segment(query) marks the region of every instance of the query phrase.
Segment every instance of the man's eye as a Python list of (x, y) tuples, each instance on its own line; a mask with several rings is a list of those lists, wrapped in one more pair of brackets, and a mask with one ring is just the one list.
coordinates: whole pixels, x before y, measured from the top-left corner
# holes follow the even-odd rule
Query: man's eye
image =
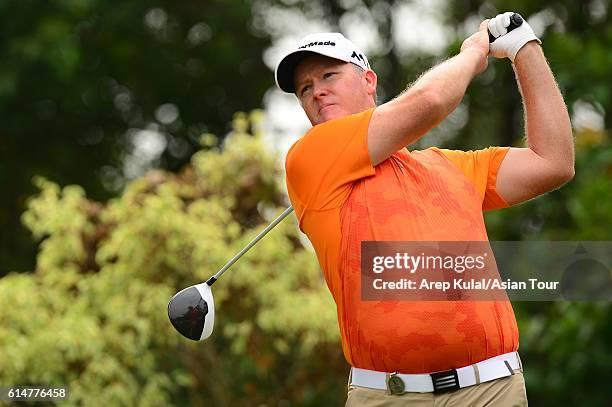
[(307, 86), (304, 86), (301, 90), (300, 94), (302, 94), (302, 95), (307, 91), (310, 89), (310, 85), (305, 85)]
[(330, 77), (335, 74), (337, 73), (335, 72), (329, 72), (324, 74), (324, 78), (326, 79)]

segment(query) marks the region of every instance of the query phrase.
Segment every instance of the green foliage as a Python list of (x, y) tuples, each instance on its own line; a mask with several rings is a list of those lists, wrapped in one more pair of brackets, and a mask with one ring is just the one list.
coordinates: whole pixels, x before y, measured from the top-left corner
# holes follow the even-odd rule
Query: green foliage
[(520, 350), (524, 367), (529, 401), (535, 405), (560, 405), (603, 406), (609, 403), (608, 378), (612, 375), (610, 345), (612, 338), (612, 330), (610, 325), (611, 309), (609, 302), (557, 302), (553, 303), (515, 303), (514, 307), (519, 321), (521, 336)]
[(9, 275), (0, 281), (1, 329), (0, 342), (0, 376), (3, 383), (41, 385), (70, 386), (69, 405), (89, 404), (94, 399), (105, 405), (167, 405), (172, 388), (180, 371), (176, 369), (165, 371), (162, 366), (172, 363), (167, 352), (177, 338), (157, 333), (167, 324), (161, 311), (165, 306), (165, 299), (172, 291), (168, 286), (144, 281), (140, 279), (126, 279), (125, 274), (105, 270), (95, 274), (75, 274), (68, 270), (61, 274)]
[[(612, 308), (609, 302), (568, 302), (540, 303), (515, 302), (514, 307), (521, 334), (520, 350), (525, 368), (525, 374), (529, 399), (534, 405), (556, 405), (575, 404), (583, 406), (602, 406), (609, 402), (608, 379), (612, 374), (612, 355), (610, 351), (612, 340), (612, 331), (610, 323)], [(598, 240), (611, 241), (610, 228), (612, 224), (612, 146), (606, 132), (596, 133), (588, 131), (576, 134), (576, 177), (560, 189), (523, 204), (499, 211), (487, 213), (486, 218), (490, 239), (501, 240), (546, 240), (579, 241)]]
[[(215, 334), (205, 343), (191, 343), (174, 331), (166, 316), (166, 304), (174, 292), (207, 279), (278, 213), (284, 201), (278, 160), (265, 149), (258, 124), (261, 113), (236, 115), (234, 130), (221, 149), (202, 150), (193, 156), (192, 163), (175, 176), (159, 170), (129, 184), (121, 196), (104, 204), (89, 201), (81, 187), (61, 187), (40, 177), (35, 181), (40, 192), (30, 200), (22, 221), (41, 242), (35, 274), (10, 274), (0, 280), (0, 383), (66, 385), (71, 389), (67, 405), (90, 404), (93, 400), (102, 405), (251, 405), (257, 402), (277, 403), (284, 399), (311, 406), (342, 400), (347, 368), (341, 354), (334, 303), (325, 286), (314, 254), (302, 246), (294, 220), (283, 221), (214, 286), (217, 312)], [(332, 372), (330, 379), (320, 380), (321, 371)]]
[[(0, 116), (2, 120), (0, 139), (0, 188), (3, 192), (3, 206), (0, 212), (0, 276), (12, 270), (32, 269), (36, 250), (27, 232), (19, 223), (19, 216), (25, 209), (25, 199), (36, 191), (31, 184), (32, 176), (41, 175), (62, 185), (77, 184), (83, 187), (93, 199), (104, 200), (116, 195), (122, 186), (123, 158), (131, 152), (130, 130), (155, 126), (164, 137), (168, 147), (153, 165), (175, 171), (185, 165), (199, 148), (198, 139), (202, 133), (213, 132), (223, 139), (234, 112), (259, 108), (264, 93), (273, 83), (273, 77), (260, 56), (270, 41), (263, 35), (253, 35), (250, 25), (252, 3), (247, 0), (219, 1), (166, 1), (134, 0), (123, 2), (60, 0), (55, 1), (21, 0), (0, 2), (0, 72)], [(157, 110), (168, 103), (178, 111), (175, 118), (165, 119)]]

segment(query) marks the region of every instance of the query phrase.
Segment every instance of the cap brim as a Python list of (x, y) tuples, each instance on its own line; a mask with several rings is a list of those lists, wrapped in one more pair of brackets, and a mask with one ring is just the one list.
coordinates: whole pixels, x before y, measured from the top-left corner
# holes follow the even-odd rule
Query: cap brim
[(324, 53), (310, 50), (297, 50), (285, 56), (278, 65), (276, 71), (276, 82), (280, 89), (288, 93), (294, 93), (296, 92), (295, 88), (294, 77), (295, 70), (302, 60), (309, 55), (317, 54), (325, 56), (345, 62), (349, 62), (334, 56), (328, 55)]
[(294, 73), (297, 66), (306, 56), (316, 54), (315, 52), (303, 50), (299, 50), (285, 56), (279, 64), (276, 71), (276, 81), (278, 86), (284, 91), (288, 93), (295, 93), (294, 77)]

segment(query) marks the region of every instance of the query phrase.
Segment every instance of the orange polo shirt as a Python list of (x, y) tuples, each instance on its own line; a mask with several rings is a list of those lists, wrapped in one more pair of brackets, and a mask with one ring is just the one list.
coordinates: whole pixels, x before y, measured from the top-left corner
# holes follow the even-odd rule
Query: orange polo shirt
[(294, 207), (300, 228), (313, 244), (328, 286), (336, 303), (343, 350), (348, 363), (355, 367), (388, 372), (425, 373), (461, 367), (518, 349), (518, 329), (510, 301), (361, 301), (361, 241), (488, 241), (482, 211), (509, 206), (495, 191), (496, 174), (509, 147), (492, 147), (482, 150), (465, 152), (432, 148), (422, 151), (400, 150), (374, 168), (371, 164), (367, 146), (367, 131), (373, 108), (364, 112), (317, 125), (291, 147), (286, 158), (286, 178), (289, 196)]

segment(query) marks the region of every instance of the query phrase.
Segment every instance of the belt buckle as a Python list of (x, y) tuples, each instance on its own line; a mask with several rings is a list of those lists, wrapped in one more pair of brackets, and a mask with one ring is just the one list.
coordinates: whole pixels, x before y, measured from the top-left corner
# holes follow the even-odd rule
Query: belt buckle
[(432, 381), (434, 390), (433, 393), (443, 393), (456, 390), (460, 388), (458, 378), (457, 372), (455, 369), (451, 369), (451, 370), (433, 373), (430, 374)]
[(396, 395), (400, 395), (404, 393), (405, 393), (405, 384), (403, 380), (398, 376), (398, 372), (395, 372), (390, 374), (388, 379), (387, 382), (387, 387), (391, 394)]

